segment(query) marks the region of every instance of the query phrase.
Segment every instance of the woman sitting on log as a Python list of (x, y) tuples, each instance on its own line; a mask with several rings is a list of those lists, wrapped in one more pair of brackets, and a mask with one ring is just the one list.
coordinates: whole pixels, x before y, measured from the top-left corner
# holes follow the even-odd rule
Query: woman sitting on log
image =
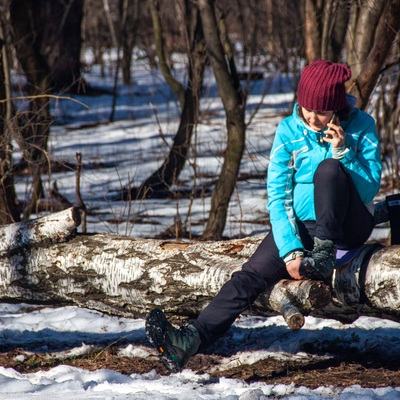
[(351, 78), (351, 71), (347, 66), (319, 59), (303, 69), (298, 88), (298, 103), (294, 105), (293, 113), (278, 125), (271, 153), (267, 179), (268, 205), (272, 229), (249, 260), (231, 278), (197, 318), (179, 329), (170, 324), (160, 309), (153, 309), (146, 318), (146, 330), (149, 340), (156, 348), (164, 364), (172, 371), (180, 371), (191, 356), (214, 342), (226, 332), (240, 314), (252, 305), (258, 295), (268, 287), (283, 279), (309, 279), (330, 281), (336, 261), (336, 250), (353, 248), (362, 245), (369, 237), (374, 227), (373, 206), (372, 202), (380, 187), (381, 167), (380, 148), (374, 120), (371, 116), (356, 108), (354, 97), (346, 94), (345, 83)]

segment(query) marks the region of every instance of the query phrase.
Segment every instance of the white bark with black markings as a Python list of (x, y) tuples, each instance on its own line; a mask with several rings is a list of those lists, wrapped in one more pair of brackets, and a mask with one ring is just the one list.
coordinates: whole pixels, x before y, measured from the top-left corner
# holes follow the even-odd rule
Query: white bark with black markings
[(8, 254), (24, 247), (30, 247), (47, 243), (52, 243), (65, 241), (72, 237), (81, 221), (79, 210), (73, 207), (66, 210), (35, 219), (8, 225), (0, 226), (0, 256)]
[[(0, 258), (0, 296), (3, 300), (71, 303), (120, 316), (142, 317), (154, 307), (162, 307), (168, 314), (180, 317), (192, 317), (197, 315), (219, 291), (221, 287), (230, 277), (254, 252), (262, 238), (256, 237), (227, 241), (193, 243), (131, 238), (108, 234), (89, 234), (73, 236), (79, 223), (76, 209), (72, 209), (23, 224), (18, 228), (9, 225), (10, 232), (30, 232), (13, 236), (15, 240), (2, 247)], [(335, 275), (333, 300), (330, 288), (321, 282), (282, 280), (260, 296), (248, 313), (260, 315), (282, 314), (292, 329), (300, 329), (304, 322), (304, 314), (330, 318), (335, 318), (347, 322), (353, 321), (360, 315), (368, 315), (400, 321), (400, 246), (391, 246), (375, 252), (368, 264), (363, 266), (361, 253), (353, 262), (338, 269)], [(10, 234), (0, 233), (4, 237), (11, 237)], [(33, 232), (32, 241), (27, 240)], [(19, 237), (23, 238), (17, 245)]]

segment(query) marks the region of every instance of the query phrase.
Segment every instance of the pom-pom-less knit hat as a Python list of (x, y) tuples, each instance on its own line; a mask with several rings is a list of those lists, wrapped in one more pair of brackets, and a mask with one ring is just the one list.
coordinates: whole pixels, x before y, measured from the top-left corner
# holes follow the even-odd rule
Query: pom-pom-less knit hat
[(298, 87), (298, 104), (306, 109), (316, 111), (337, 111), (346, 108), (347, 104), (345, 83), (351, 78), (351, 70), (346, 66), (342, 64), (336, 63), (326, 60), (317, 60), (304, 68), (302, 72)]

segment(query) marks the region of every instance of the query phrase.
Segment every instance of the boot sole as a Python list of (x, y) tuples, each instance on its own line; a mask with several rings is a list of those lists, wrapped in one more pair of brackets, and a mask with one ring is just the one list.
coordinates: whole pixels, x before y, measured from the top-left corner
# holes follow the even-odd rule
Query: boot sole
[(168, 321), (167, 321), (165, 316), (161, 309), (155, 309), (150, 312), (146, 318), (145, 328), (146, 334), (150, 342), (155, 348), (161, 361), (166, 368), (170, 371), (175, 373), (181, 371), (182, 367), (180, 365), (173, 361), (171, 354), (168, 349), (169, 344), (167, 342), (164, 328)]

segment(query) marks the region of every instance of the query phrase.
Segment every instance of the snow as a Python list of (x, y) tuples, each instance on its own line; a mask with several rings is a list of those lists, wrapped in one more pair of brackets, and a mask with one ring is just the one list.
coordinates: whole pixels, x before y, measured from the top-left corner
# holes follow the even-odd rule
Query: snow
[[(0, 400), (23, 399), (33, 398), (74, 400), (87, 399), (140, 399), (175, 400), (190, 399), (259, 400), (274, 397), (292, 399), (399, 399), (400, 388), (380, 388), (376, 389), (362, 388), (356, 385), (343, 389), (332, 387), (320, 387), (314, 390), (293, 385), (267, 385), (261, 382), (249, 384), (239, 379), (214, 378), (207, 374), (199, 374), (187, 369), (169, 376), (162, 376), (153, 371), (143, 374), (126, 375), (110, 370), (89, 371), (65, 365), (60, 365), (48, 371), (22, 374), (11, 368), (0, 367)], [(156, 357), (154, 351), (146, 341), (143, 320), (120, 318), (104, 315), (99, 312), (73, 306), (58, 308), (21, 304), (2, 303), (0, 307), (0, 349), (22, 348), (62, 357), (86, 354), (93, 346), (105, 346), (122, 338), (129, 342), (119, 353), (129, 357)], [(352, 343), (351, 347), (361, 352), (374, 348), (398, 358), (398, 351), (393, 355), (392, 351), (400, 342), (400, 327), (398, 323), (380, 319), (363, 317), (352, 324), (344, 325), (336, 321), (306, 317), (305, 327), (297, 332), (290, 331), (281, 317), (262, 318), (256, 317), (244, 317), (234, 324), (232, 337), (220, 340), (238, 341), (243, 349), (225, 357), (220, 364), (231, 367), (246, 363), (251, 364), (270, 357), (286, 360), (306, 360), (313, 356), (302, 351), (306, 343), (326, 342), (340, 339), (343, 343)], [(246, 344), (245, 339), (250, 331), (255, 332)], [(20, 362), (25, 357), (19, 354)], [(391, 343), (389, 350), (386, 343)]]
[[(81, 190), (86, 206), (96, 212), (88, 218), (88, 232), (112, 232), (138, 237), (152, 237), (173, 224), (176, 217), (186, 220), (189, 208), (192, 212), (187, 224), (192, 233), (202, 233), (210, 199), (151, 200), (130, 202), (111, 202), (109, 198), (128, 182), (140, 183), (162, 163), (168, 150), (165, 142), (171, 143), (179, 122), (179, 112), (177, 104), (158, 72), (150, 70), (145, 63), (135, 59), (133, 71), (134, 84), (130, 87), (119, 85), (115, 122), (108, 123), (113, 98), (109, 95), (92, 97), (82, 96), (53, 100), (52, 113), (56, 120), (52, 128), (49, 150), (53, 160), (75, 163), (77, 152), (82, 154), (84, 165)], [(291, 385), (269, 385), (259, 382), (249, 384), (242, 380), (213, 377), (186, 369), (180, 373), (162, 376), (153, 371), (145, 374), (126, 375), (110, 370), (89, 371), (64, 365), (45, 371), (22, 374), (11, 368), (0, 367), (0, 400), (23, 399), (133, 399), (180, 400), (191, 399), (258, 400), (272, 398), (299, 400), (312, 399), (400, 399), (400, 388), (324, 387), (313, 389)], [(84, 354), (97, 346), (106, 346), (120, 339), (124, 344), (120, 354), (130, 357), (155, 358), (155, 353), (146, 339), (143, 320), (112, 317), (99, 312), (73, 306), (63, 307), (1, 303), (0, 308), (0, 352), (21, 348), (28, 352), (38, 352), (65, 357)], [(285, 360), (330, 357), (306, 353), (307, 346), (324, 346), (328, 341), (362, 353), (373, 349), (385, 357), (400, 357), (400, 325), (392, 321), (363, 317), (351, 324), (344, 325), (336, 321), (307, 317), (305, 326), (298, 332), (290, 331), (281, 317), (266, 318), (242, 317), (219, 343), (222, 349), (227, 342), (238, 344), (223, 356), (222, 364), (233, 367), (246, 363), (250, 364), (269, 357)], [(265, 207), (265, 172), (275, 127), (282, 115), (290, 109), (292, 98), (291, 83), (279, 78), (256, 82), (249, 98), (248, 119), (266, 95), (247, 132), (246, 148), (240, 173), (248, 176), (240, 181), (229, 210), (225, 234), (230, 237), (264, 234), (268, 229)], [(201, 120), (196, 133), (189, 163), (182, 172), (179, 185), (189, 188), (195, 176), (198, 187), (206, 186), (219, 171), (226, 132), (223, 112), (212, 77), (208, 70)], [(49, 190), (56, 180), (60, 192), (75, 203), (75, 171), (54, 172), (44, 180)], [(102, 77), (95, 65), (87, 73), (86, 78), (93, 86), (111, 89), (113, 77)], [(22, 176), (15, 186), (21, 199), (29, 189), (29, 178)], [(373, 236), (382, 237), (388, 234), (386, 229), (377, 229)], [(24, 355), (18, 355), (16, 361), (23, 361)]]

